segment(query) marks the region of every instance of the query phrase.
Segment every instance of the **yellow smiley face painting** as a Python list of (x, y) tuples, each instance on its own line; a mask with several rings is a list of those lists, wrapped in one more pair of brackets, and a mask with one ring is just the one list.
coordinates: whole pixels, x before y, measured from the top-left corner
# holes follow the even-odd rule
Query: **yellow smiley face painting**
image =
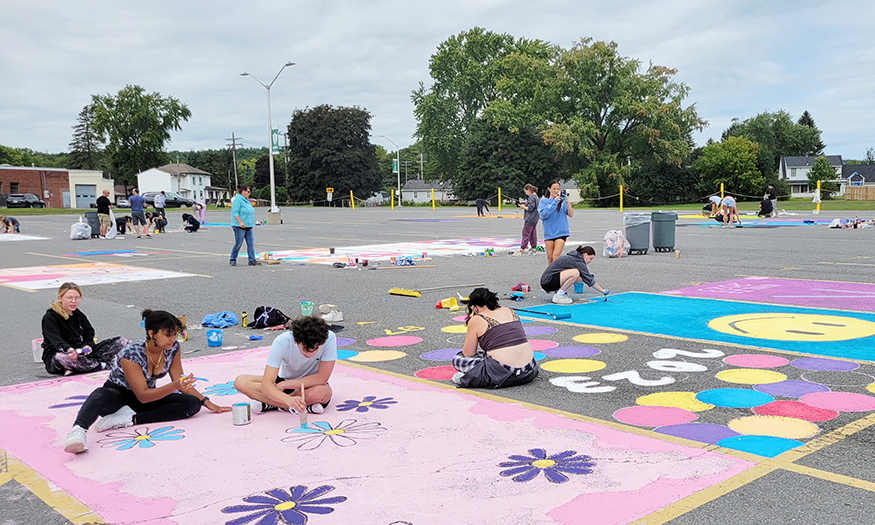
[(711, 329), (726, 334), (757, 339), (809, 342), (841, 341), (869, 337), (875, 334), (875, 323), (869, 321), (847, 317), (827, 315), (786, 313), (749, 313), (726, 316), (713, 319), (707, 324)]

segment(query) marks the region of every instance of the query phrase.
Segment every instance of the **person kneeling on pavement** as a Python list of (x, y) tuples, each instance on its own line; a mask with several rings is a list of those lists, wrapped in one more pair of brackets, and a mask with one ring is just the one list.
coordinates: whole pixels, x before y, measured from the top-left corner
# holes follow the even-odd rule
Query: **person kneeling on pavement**
[(574, 301), (567, 295), (567, 291), (573, 284), (582, 282), (607, 296), (610, 292), (603, 288), (596, 282), (594, 277), (589, 271), (587, 266), (595, 257), (595, 250), (590, 246), (579, 246), (574, 250), (569, 252), (565, 255), (559, 257), (550, 264), (541, 276), (540, 282), (542, 289), (548, 292), (555, 292), (552, 302), (559, 304), (570, 304)]
[(251, 399), (250, 405), (255, 413), (278, 410), (299, 413), (305, 412), (322, 414), (332, 398), (332, 390), (328, 383), (337, 358), (337, 338), (324, 320), (307, 315), (289, 322), (288, 327), (292, 330), (277, 337), (271, 345), (263, 376), (241, 375), (234, 380), (234, 388)]
[(182, 218), (185, 230), (190, 233), (196, 232), (200, 227), (200, 222), (193, 215), (185, 213), (187, 214), (182, 214)]

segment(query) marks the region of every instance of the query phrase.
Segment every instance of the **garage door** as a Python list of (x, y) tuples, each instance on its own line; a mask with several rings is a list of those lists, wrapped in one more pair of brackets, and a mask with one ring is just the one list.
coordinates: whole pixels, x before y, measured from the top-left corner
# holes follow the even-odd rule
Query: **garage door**
[(92, 204), (96, 204), (96, 185), (80, 185), (75, 185), (76, 203), (76, 208), (90, 208)]

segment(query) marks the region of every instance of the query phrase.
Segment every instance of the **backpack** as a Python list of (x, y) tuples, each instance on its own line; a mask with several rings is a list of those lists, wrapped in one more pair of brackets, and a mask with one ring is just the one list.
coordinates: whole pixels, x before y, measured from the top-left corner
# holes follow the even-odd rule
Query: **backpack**
[(266, 328), (276, 326), (284, 325), (291, 320), (291, 319), (278, 309), (265, 306), (260, 306), (256, 308), (253, 316), (254, 320), (250, 322), (247, 326), (251, 328)]

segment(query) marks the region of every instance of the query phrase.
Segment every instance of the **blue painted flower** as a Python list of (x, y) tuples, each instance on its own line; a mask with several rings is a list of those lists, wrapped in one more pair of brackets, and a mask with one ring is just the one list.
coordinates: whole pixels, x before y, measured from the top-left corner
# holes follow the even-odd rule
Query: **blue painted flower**
[(321, 421), (310, 424), (307, 428), (295, 427), (285, 430), (293, 436), (282, 438), (283, 442), (300, 443), (297, 448), (301, 450), (314, 450), (328, 440), (340, 447), (348, 447), (356, 444), (357, 440), (377, 438), (380, 433), (387, 431), (377, 422), (358, 423), (353, 419), (348, 419), (340, 422), (337, 426), (333, 427), (327, 422)]
[(389, 405), (398, 403), (393, 398), (389, 397), (378, 399), (374, 396), (367, 396), (361, 401), (351, 400), (347, 400), (337, 406), (337, 411), (347, 411), (355, 409), (358, 412), (367, 412), (370, 408), (379, 409), (385, 409), (389, 408)]
[(141, 448), (149, 448), (155, 445), (159, 441), (170, 441), (179, 440), (184, 438), (182, 429), (175, 429), (171, 426), (166, 426), (154, 430), (150, 432), (148, 427), (135, 429), (133, 431), (111, 432), (107, 434), (108, 438), (98, 441), (103, 448), (113, 448), (117, 447), (117, 450), (127, 450), (138, 446)]
[(227, 514), (238, 513), (250, 513), (226, 522), (226, 525), (240, 525), (254, 521), (259, 518), (257, 525), (275, 525), (281, 522), (290, 525), (303, 525), (307, 523), (309, 514), (330, 514), (335, 509), (325, 506), (346, 501), (346, 497), (338, 496), (321, 499), (316, 499), (336, 488), (326, 485), (320, 486), (307, 493), (307, 487), (299, 485), (290, 488), (290, 492), (280, 489), (273, 489), (265, 492), (268, 496), (259, 494), (245, 497), (243, 501), (254, 505), (237, 505), (224, 508), (220, 511)]
[(217, 384), (210, 386), (204, 390), (204, 395), (210, 396), (214, 395), (219, 396), (228, 396), (237, 394), (238, 392), (234, 387), (234, 381), (230, 381), (225, 383)]
[(78, 400), (73, 402), (54, 405), (47, 407), (50, 409), (56, 409), (69, 407), (76, 406), (80, 406), (85, 403), (83, 401), (87, 399), (88, 395), (78, 395), (65, 398), (65, 400)]
[(557, 483), (564, 483), (570, 479), (564, 474), (590, 474), (595, 464), (591, 457), (584, 455), (576, 456), (576, 451), (565, 451), (548, 457), (544, 449), (529, 449), (530, 456), (514, 455), (508, 457), (514, 461), (499, 463), (500, 467), (509, 468), (499, 473), (506, 477), (513, 476), (513, 482), (526, 482), (532, 480), (542, 471), (550, 482)]

